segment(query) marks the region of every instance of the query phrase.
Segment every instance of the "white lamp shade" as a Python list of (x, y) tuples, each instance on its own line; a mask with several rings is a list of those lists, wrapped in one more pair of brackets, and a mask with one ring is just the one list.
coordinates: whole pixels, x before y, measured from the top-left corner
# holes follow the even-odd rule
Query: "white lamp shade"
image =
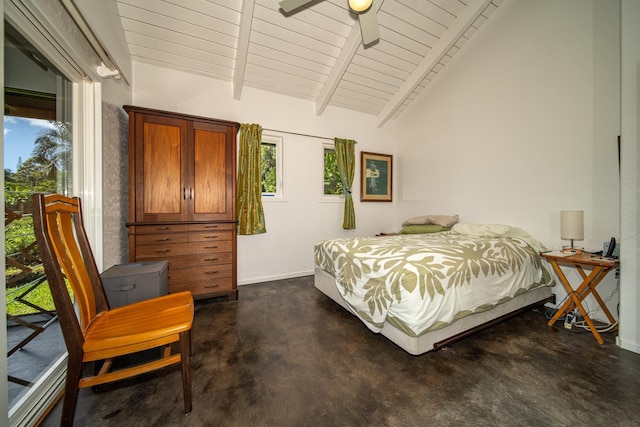
[(566, 240), (584, 240), (584, 211), (572, 210), (561, 211), (561, 239)]
[(348, 2), (351, 9), (356, 12), (362, 12), (368, 9), (371, 5), (373, 0), (349, 0)]

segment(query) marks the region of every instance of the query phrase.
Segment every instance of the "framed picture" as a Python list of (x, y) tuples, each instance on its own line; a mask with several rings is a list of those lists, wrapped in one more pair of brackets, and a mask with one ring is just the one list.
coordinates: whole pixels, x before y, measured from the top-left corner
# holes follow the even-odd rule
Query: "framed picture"
[(369, 201), (392, 202), (392, 155), (381, 154), (368, 152), (361, 152), (361, 201)]

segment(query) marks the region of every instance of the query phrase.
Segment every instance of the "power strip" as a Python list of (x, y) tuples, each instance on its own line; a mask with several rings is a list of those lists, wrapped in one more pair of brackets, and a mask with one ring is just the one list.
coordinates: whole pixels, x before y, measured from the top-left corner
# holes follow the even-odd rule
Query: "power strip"
[(564, 324), (564, 328), (569, 330), (572, 329), (573, 323), (575, 322), (575, 318), (573, 314), (574, 313), (567, 313), (565, 319)]

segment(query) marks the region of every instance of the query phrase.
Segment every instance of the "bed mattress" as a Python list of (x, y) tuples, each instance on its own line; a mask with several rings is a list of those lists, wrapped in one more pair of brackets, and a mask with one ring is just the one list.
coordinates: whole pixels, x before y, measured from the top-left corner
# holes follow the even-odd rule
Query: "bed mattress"
[(413, 354), (424, 352), (425, 347), (411, 348), (415, 339), (445, 328), (444, 336), (497, 317), (550, 296), (554, 280), (549, 268), (539, 254), (540, 245), (520, 229), (507, 226), (484, 226), (455, 225), (461, 230), (419, 235), (409, 235), (332, 239), (319, 242), (315, 247), (316, 287), (356, 315), (373, 332), (381, 332), (387, 336), (401, 334), (394, 341)]
[[(391, 341), (410, 354), (419, 355), (445, 346), (456, 340), (468, 335), (470, 331), (476, 331), (505, 318), (553, 300), (553, 295), (550, 287), (540, 287), (496, 306), (491, 310), (470, 315), (449, 325), (420, 336), (409, 336), (392, 325), (387, 323), (381, 328), (380, 333)], [(353, 311), (341, 296), (335, 284), (335, 279), (325, 271), (316, 268), (315, 272), (314, 287), (353, 314)]]

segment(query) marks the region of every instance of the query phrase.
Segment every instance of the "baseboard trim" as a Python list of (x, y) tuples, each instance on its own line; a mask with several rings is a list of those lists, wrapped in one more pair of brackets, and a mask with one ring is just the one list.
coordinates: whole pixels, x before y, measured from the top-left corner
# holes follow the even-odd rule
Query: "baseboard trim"
[(616, 338), (616, 342), (617, 346), (629, 351), (640, 354), (640, 343), (624, 339), (621, 339), (619, 335)]
[(304, 271), (291, 273), (280, 275), (267, 276), (257, 277), (240, 280), (237, 281), (238, 286), (260, 283), (293, 278), (308, 276), (312, 276), (314, 274), (314, 270), (310, 270), (308, 271)]

